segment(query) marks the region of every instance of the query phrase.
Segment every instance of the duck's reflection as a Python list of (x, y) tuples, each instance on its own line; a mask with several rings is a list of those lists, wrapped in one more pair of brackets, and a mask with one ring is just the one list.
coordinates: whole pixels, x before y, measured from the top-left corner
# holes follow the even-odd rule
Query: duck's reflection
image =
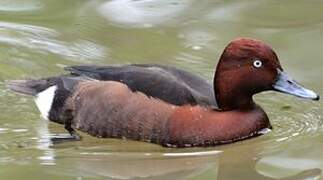
[[(173, 179), (188, 179), (196, 177), (200, 175), (207, 176), (208, 179), (217, 179), (217, 175), (220, 151), (204, 151), (200, 152), (192, 151), (183, 153), (183, 150), (169, 149), (173, 153), (151, 152), (144, 152), (143, 148), (139, 146), (144, 143), (138, 143), (138, 151), (134, 153), (134, 149), (129, 150), (132, 152), (126, 152), (128, 146), (123, 144), (125, 140), (120, 140), (119, 148), (108, 148), (102, 139), (103, 144), (99, 144), (101, 141), (90, 147), (86, 139), (79, 142), (66, 142), (65, 134), (54, 135), (49, 132), (47, 121), (41, 120), (38, 131), (38, 135), (39, 139), (37, 148), (43, 151), (42, 155), (38, 157), (41, 165), (56, 165), (45, 169), (48, 173), (63, 176), (86, 177), (100, 177), (106, 179)], [(56, 144), (52, 142), (53, 136), (56, 143), (59, 138), (63, 139), (62, 143)], [(119, 145), (114, 143), (110, 146), (117, 146)], [(119, 149), (121, 152), (112, 149)], [(130, 141), (128, 143), (137, 143)]]
[(83, 176), (89, 176), (102, 177), (114, 179), (186, 179), (194, 177), (207, 172), (208, 177), (212, 179), (216, 179), (218, 163), (218, 152), (184, 153), (165, 154), (159, 153), (115, 153), (87, 153), (83, 152), (78, 157), (74, 157), (73, 160), (66, 158), (60, 162), (60, 172), (61, 172), (67, 169), (74, 173), (76, 172)]
[(42, 150), (43, 154), (37, 158), (39, 159), (41, 164), (46, 165), (55, 165), (55, 151), (49, 147), (53, 144), (52, 143), (50, 139), (50, 135), (48, 127), (48, 121), (42, 120), (42, 119), (38, 121), (39, 125), (38, 126), (37, 133), (38, 139), (37, 144), (37, 148), (40, 150)]

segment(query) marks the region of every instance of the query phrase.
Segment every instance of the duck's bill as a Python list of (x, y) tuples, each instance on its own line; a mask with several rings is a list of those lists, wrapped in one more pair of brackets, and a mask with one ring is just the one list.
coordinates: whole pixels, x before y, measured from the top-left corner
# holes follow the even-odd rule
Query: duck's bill
[(285, 93), (293, 95), (298, 97), (315, 100), (319, 100), (320, 98), (318, 94), (317, 94), (313, 91), (305, 88), (295, 81), (284, 72), (280, 70), (278, 70), (278, 79), (274, 85), (273, 86), (274, 90)]

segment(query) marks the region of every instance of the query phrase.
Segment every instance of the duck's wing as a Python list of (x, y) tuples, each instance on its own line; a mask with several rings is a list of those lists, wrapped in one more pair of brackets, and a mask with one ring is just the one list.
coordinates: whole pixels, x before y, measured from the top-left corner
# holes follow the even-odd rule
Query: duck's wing
[(196, 104), (207, 106), (212, 106), (217, 107), (212, 86), (204, 79), (199, 76), (195, 75), (183, 70), (168, 66), (149, 64), (133, 64), (135, 65), (115, 66), (74, 66), (66, 68), (73, 75), (86, 76), (95, 79), (105, 81), (117, 81), (125, 84), (133, 91), (139, 91), (148, 96), (160, 99), (164, 101), (175, 105)]

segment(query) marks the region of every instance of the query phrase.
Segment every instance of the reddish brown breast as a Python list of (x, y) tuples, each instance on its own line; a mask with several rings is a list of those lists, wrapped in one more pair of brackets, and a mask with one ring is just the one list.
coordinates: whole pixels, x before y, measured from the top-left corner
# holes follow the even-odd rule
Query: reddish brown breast
[(255, 104), (252, 109), (243, 111), (217, 111), (198, 106), (187, 106), (179, 108), (173, 113), (169, 121), (170, 144), (175, 144), (178, 146), (204, 146), (228, 143), (240, 140), (254, 136), (261, 130), (265, 128), (269, 128), (270, 124), (267, 116), (263, 110)]

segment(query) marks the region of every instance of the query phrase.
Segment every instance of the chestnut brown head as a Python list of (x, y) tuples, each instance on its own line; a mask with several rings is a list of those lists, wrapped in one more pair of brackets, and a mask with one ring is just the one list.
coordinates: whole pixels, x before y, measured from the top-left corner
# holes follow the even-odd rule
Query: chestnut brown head
[(270, 46), (263, 42), (258, 40), (246, 38), (240, 38), (234, 40), (227, 45), (222, 54), (216, 69), (214, 80), (214, 85), (216, 98), (220, 108), (224, 110), (241, 109), (249, 107), (253, 103), (252, 96), (257, 93), (268, 90), (274, 90), (295, 95), (300, 97), (318, 100), (319, 96), (312, 91), (304, 88), (290, 78), (284, 73), (277, 56)]

